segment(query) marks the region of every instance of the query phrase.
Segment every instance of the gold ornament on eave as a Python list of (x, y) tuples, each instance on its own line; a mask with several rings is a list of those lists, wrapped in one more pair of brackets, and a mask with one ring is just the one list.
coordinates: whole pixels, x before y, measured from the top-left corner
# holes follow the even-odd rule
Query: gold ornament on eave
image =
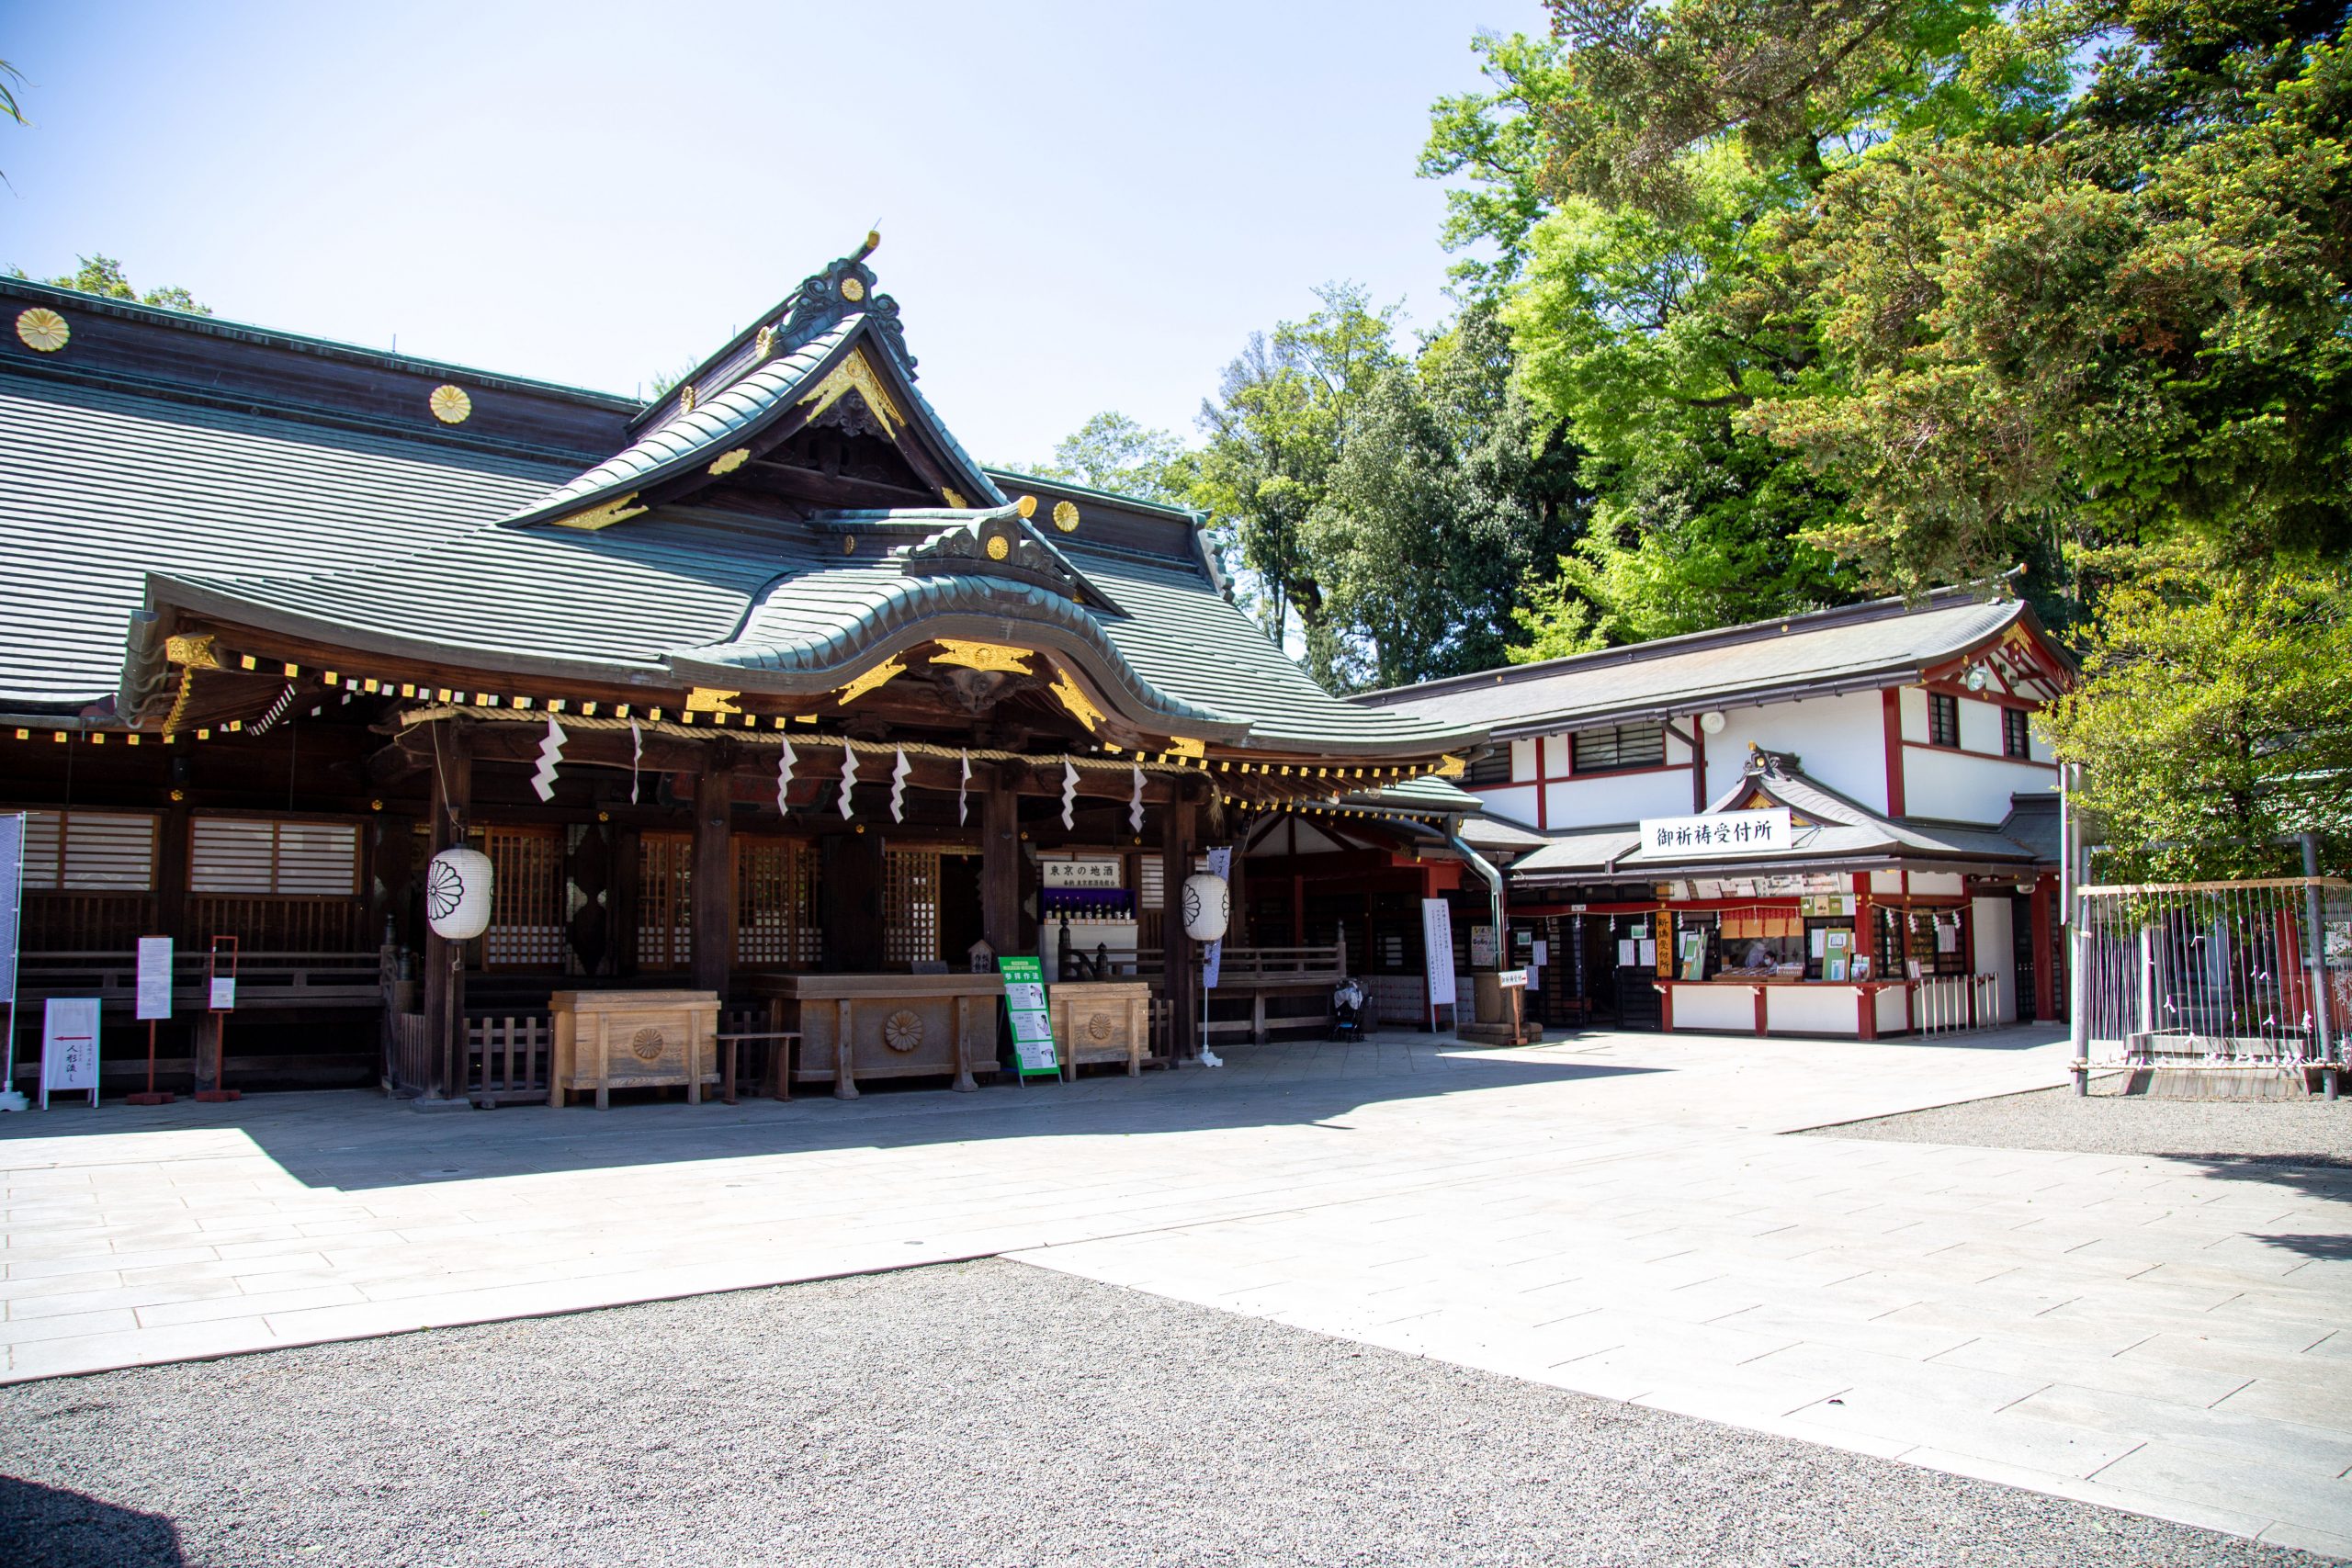
[(985, 548), (988, 556), (992, 560), (1002, 561), (1008, 558), (1011, 552), (1010, 543), (1003, 535), (991, 535), (987, 540)]
[(445, 384), (435, 389), (428, 397), (428, 407), (434, 417), (444, 424), (456, 425), (464, 423), (470, 416), (471, 405), (469, 395), (463, 389), (454, 385)]
[(65, 346), (71, 336), (71, 328), (62, 314), (46, 307), (31, 307), (23, 311), (17, 317), (16, 331), (20, 340), (28, 346), (40, 353), (53, 353)]
[(1051, 514), (1054, 525), (1060, 531), (1066, 533), (1074, 532), (1079, 525), (1080, 513), (1076, 505), (1065, 500), (1057, 502)]
[(865, 299), (865, 291), (863, 282), (854, 276), (846, 276), (842, 281), (841, 291), (843, 298), (851, 303), (859, 303)]

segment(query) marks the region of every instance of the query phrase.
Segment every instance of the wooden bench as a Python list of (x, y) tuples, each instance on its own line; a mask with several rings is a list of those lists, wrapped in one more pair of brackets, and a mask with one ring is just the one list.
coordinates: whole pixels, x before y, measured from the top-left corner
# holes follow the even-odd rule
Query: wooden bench
[(738, 1066), (740, 1047), (746, 1043), (784, 1043), (775, 1048), (777, 1060), (772, 1060), (763, 1079), (774, 1098), (787, 1101), (791, 1099), (791, 1050), (802, 1039), (797, 1032), (773, 1030), (721, 1032), (716, 1036), (721, 1056), (722, 1102), (732, 1105), (738, 1103)]

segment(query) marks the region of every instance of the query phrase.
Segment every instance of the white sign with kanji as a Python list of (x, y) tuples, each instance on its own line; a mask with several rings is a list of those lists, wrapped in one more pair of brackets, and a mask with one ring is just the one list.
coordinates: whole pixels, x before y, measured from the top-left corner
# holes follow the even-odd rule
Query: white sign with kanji
[(1791, 812), (1786, 807), (1690, 816), (1642, 819), (1640, 855), (1649, 861), (1766, 854), (1785, 852), (1793, 847)]
[(51, 998), (45, 1002), (40, 1105), (46, 1111), (51, 1092), (86, 1091), (93, 1107), (97, 1103), (100, 998)]

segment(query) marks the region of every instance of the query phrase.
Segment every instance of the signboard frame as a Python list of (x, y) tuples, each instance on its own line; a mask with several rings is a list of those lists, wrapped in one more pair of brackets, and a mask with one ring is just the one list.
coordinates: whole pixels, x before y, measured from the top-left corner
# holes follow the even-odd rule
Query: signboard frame
[[(102, 1015), (102, 998), (49, 998), (44, 1004), (40, 1107), (46, 1111), (53, 1092), (72, 1093), (86, 1089), (90, 1107), (98, 1106)], [(86, 1044), (86, 1061), (72, 1046)], [(79, 1062), (86, 1066), (86, 1082), (76, 1066)]]
[(1017, 1082), (1039, 1077), (1063, 1077), (1062, 1066), (1054, 1036), (1042, 960), (1037, 955), (1001, 955), (997, 962), (1004, 987), (1005, 1007), (1012, 1037), (1012, 1068)]
[(1442, 1007), (1452, 1012), (1458, 1024), (1457, 975), (1452, 932), (1452, 909), (1449, 901), (1442, 897), (1422, 898), (1426, 1010), (1429, 1029), (1434, 1032), (1438, 1026), (1437, 1010)]

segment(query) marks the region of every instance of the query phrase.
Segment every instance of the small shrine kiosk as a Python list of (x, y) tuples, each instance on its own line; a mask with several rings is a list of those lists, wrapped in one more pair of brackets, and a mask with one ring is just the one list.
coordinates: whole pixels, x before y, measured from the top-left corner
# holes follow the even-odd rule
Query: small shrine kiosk
[[(1238, 609), (1192, 513), (981, 468), (919, 391), (897, 304), (878, 289), (866, 246), (818, 272), (650, 405), (0, 279), (15, 328), (0, 344), (1, 491), (20, 547), (0, 579), (0, 809), (32, 813), (26, 920), (29, 994), (100, 989), (127, 1019), (127, 955), (141, 934), (175, 935), (187, 982), (224, 936), (238, 941), (250, 1004), (230, 1065), (300, 1067), (356, 1048), (394, 1091), (493, 1101), (547, 1097), (557, 998), (628, 988), (718, 999), (705, 1034), (789, 1022), (802, 1082), (910, 1074), (966, 1086), (998, 1065), (993, 955), (1050, 950), (1063, 912), (1117, 919), (1123, 943), (1089, 942), (1096, 976), (1149, 984), (1154, 1056), (1196, 1048), (1198, 951), (1163, 910), (1210, 845), (1233, 843), (1252, 815), (1454, 771), (1484, 732), (1334, 700)], [(486, 931), (460, 943), (432, 932), (424, 868), (439, 852), (471, 846), (493, 870)], [(192, 1006), (172, 1055), (200, 1085), (225, 1070)], [(615, 1060), (635, 1036), (582, 1013), (567, 1049)]]

